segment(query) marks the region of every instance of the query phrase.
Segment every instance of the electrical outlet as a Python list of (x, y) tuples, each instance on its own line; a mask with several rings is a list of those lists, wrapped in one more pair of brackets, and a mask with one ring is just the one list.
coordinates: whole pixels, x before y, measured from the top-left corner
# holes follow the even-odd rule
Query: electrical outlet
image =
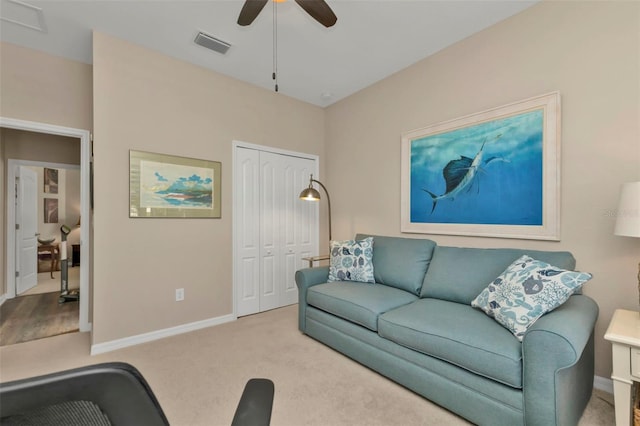
[(183, 301), (184, 299), (185, 294), (184, 293), (184, 288), (180, 288), (175, 290), (175, 300), (178, 301)]

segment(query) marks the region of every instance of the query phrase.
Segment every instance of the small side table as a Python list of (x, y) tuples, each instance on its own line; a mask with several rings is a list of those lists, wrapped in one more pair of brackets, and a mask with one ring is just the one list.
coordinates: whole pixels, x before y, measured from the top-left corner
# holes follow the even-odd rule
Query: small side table
[(59, 246), (58, 242), (53, 244), (49, 244), (45, 245), (41, 244), (37, 248), (38, 257), (42, 253), (48, 253), (50, 257), (51, 261), (51, 267), (50, 272), (52, 280), (54, 277), (53, 273), (57, 270), (59, 259)]
[(309, 268), (312, 268), (314, 262), (319, 262), (325, 260), (329, 260), (331, 256), (327, 255), (321, 255), (319, 256), (305, 257), (301, 259), (309, 262)]
[(616, 310), (605, 334), (605, 339), (612, 342), (613, 368), (612, 377), (614, 388), (614, 395), (616, 426), (627, 426), (632, 424), (632, 391), (634, 382), (640, 382), (640, 313), (636, 311)]

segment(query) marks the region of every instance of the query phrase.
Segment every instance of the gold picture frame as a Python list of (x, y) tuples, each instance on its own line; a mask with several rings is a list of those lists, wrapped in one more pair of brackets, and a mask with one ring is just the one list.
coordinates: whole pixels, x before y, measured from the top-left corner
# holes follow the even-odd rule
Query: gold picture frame
[(129, 218), (221, 218), (221, 162), (139, 151), (130, 150), (130, 203)]

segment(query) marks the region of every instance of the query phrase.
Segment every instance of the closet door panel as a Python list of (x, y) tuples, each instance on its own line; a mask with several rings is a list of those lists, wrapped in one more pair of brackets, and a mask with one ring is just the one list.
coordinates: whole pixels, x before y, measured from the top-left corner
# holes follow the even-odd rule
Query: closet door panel
[(281, 244), (280, 228), (282, 211), (282, 161), (279, 155), (261, 152), (260, 157), (260, 209), (261, 225), (260, 238), (261, 250), (260, 254), (262, 275), (260, 295), (260, 311), (270, 310), (280, 306), (280, 290), (282, 273), (280, 248)]
[(259, 194), (259, 151), (247, 149), (237, 149), (236, 154), (236, 164), (235, 173), (236, 193), (234, 209), (237, 213), (235, 219), (236, 223), (235, 262), (236, 297), (237, 315), (241, 316), (258, 312), (260, 305), (259, 295), (260, 281), (260, 236), (259, 231), (260, 227)]
[(308, 185), (309, 171), (314, 161), (292, 156), (286, 156), (284, 170), (285, 206), (282, 227), (282, 232), (284, 243), (282, 248), (283, 256), (283, 266), (284, 274), (282, 282), (282, 304), (286, 305), (296, 303), (298, 299), (298, 293), (295, 281), (295, 271), (307, 266), (306, 261), (302, 261), (303, 257), (311, 256), (311, 249), (302, 242), (309, 236), (309, 224), (306, 220), (305, 215), (309, 204), (316, 204), (298, 199), (300, 191)]
[(303, 187), (299, 187), (299, 183), (298, 168), (297, 164), (299, 159), (292, 157), (285, 157), (283, 174), (284, 180), (284, 205), (281, 232), (283, 240), (282, 252), (283, 254), (283, 274), (281, 282), (282, 301), (282, 305), (289, 305), (297, 302), (297, 288), (295, 282), (295, 272), (298, 268), (299, 251), (298, 242), (298, 236), (299, 232), (298, 227), (298, 210), (299, 206), (302, 202), (298, 196)]

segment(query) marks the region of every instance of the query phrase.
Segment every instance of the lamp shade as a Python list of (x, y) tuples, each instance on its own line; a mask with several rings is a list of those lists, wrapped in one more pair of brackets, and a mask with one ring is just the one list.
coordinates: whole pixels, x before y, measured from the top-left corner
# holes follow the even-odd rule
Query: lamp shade
[(299, 198), (304, 200), (319, 201), (321, 198), (320, 193), (314, 188), (310, 186), (310, 187), (306, 188), (300, 193)]
[(623, 183), (621, 190), (614, 233), (621, 236), (636, 237), (640, 237), (640, 182)]

